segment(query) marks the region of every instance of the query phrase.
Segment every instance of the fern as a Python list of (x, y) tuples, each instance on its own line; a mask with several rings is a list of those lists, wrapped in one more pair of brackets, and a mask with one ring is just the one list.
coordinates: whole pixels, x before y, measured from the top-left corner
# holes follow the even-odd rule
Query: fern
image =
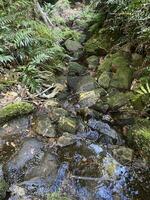
[(135, 91), (139, 94), (142, 95), (150, 95), (150, 86), (148, 82), (144, 85), (141, 85), (139, 89)]
[(5, 55), (1, 54), (0, 57), (0, 63), (4, 65), (8, 64), (6, 63), (11, 63), (14, 59), (15, 58), (10, 55)]
[(34, 40), (33, 40), (32, 36), (33, 32), (30, 30), (20, 30), (19, 33), (18, 31), (14, 37), (14, 42), (17, 48), (18, 47), (26, 47), (32, 44)]

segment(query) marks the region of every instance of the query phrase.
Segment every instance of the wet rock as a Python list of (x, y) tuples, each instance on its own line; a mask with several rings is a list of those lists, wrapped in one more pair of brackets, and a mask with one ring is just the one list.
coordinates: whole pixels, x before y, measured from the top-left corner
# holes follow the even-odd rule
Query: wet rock
[(36, 162), (40, 160), (43, 155), (42, 148), (43, 150), (43, 145), (41, 142), (34, 138), (27, 138), (23, 143), (20, 148), (12, 158), (8, 161), (4, 167), (5, 172), (7, 179), (10, 183), (14, 183), (18, 182), (23, 178), (25, 171), (28, 167), (31, 167), (33, 162)]
[(34, 165), (27, 169), (25, 173), (24, 180), (29, 180), (40, 176), (41, 178), (45, 178), (50, 177), (49, 184), (52, 183), (52, 182), (55, 178), (57, 174), (58, 166), (58, 159), (54, 154), (47, 152), (45, 152), (44, 156), (42, 158), (38, 163), (38, 165)]
[(117, 109), (125, 105), (129, 104), (132, 94), (133, 93), (127, 92), (126, 93), (120, 92), (116, 92), (116, 93), (109, 96), (108, 95), (107, 102), (107, 103), (111, 109)]
[(82, 108), (86, 107), (90, 107), (94, 105), (95, 105), (98, 100), (100, 96), (95, 90), (90, 90), (92, 91), (81, 92), (79, 96), (79, 103)]
[(59, 168), (57, 176), (53, 184), (50, 189), (50, 192), (54, 192), (58, 191), (58, 190), (62, 184), (67, 175), (68, 170), (69, 166), (67, 162), (64, 163), (63, 162)]
[(71, 76), (78, 75), (82, 75), (85, 70), (85, 67), (81, 65), (76, 62), (70, 62), (69, 65), (68, 70), (68, 74)]
[(97, 101), (99, 102), (95, 102), (97, 103), (93, 106), (92, 107), (93, 109), (99, 112), (106, 113), (108, 111), (109, 107), (110, 106), (106, 103), (100, 100)]
[(113, 155), (120, 163), (125, 165), (126, 164), (127, 164), (132, 161), (133, 155), (133, 150), (129, 148), (123, 146), (119, 146), (118, 148), (118, 146), (112, 150)]
[(99, 57), (98, 57), (94, 55), (92, 56), (91, 56), (87, 58), (88, 68), (91, 69), (95, 70), (97, 67), (99, 63)]
[(4, 177), (2, 169), (2, 167), (0, 164), (0, 199), (4, 199), (6, 195), (6, 193), (8, 189), (8, 185), (5, 180)]
[(16, 117), (28, 114), (32, 112), (33, 112), (34, 108), (34, 106), (32, 104), (24, 102), (15, 102), (17, 103), (12, 103), (5, 106), (0, 110), (0, 123), (2, 123), (11, 120), (9, 119), (14, 119), (12, 118)]
[(77, 138), (86, 139), (94, 141), (97, 141), (99, 138), (99, 133), (96, 131), (94, 131), (90, 130), (90, 131), (78, 133), (77, 136)]
[(85, 92), (90, 91), (94, 89), (95, 89), (95, 82), (94, 78), (93, 78), (90, 76), (84, 76), (83, 78), (82, 76), (82, 80), (81, 78), (79, 82), (78, 82), (76, 91), (79, 93), (80, 92)]
[(93, 144), (93, 143), (89, 145), (89, 148), (97, 155), (98, 155), (103, 152), (103, 148), (100, 146), (96, 144)]
[(119, 142), (121, 140), (119, 134), (112, 128), (106, 123), (102, 122), (103, 121), (98, 121), (94, 119), (90, 119), (88, 123), (89, 127), (93, 129), (98, 131), (100, 133), (108, 136), (118, 141)]
[(53, 124), (52, 123), (51, 119), (46, 115), (40, 115), (42, 116), (37, 116), (34, 122), (33, 129), (37, 134), (47, 137), (56, 137), (57, 135)]
[(58, 146), (63, 147), (74, 144), (76, 141), (76, 139), (73, 135), (66, 132), (65, 133), (64, 132), (62, 136), (58, 138), (57, 143)]
[(62, 118), (61, 116), (58, 122), (58, 126), (57, 127), (58, 131), (63, 132), (68, 132), (74, 134), (76, 131), (77, 126), (77, 122), (75, 118), (62, 116)]
[(78, 83), (81, 78), (80, 76), (68, 76), (67, 79), (67, 84), (69, 88), (75, 91), (77, 87)]
[(111, 73), (109, 72), (103, 72), (100, 76), (98, 80), (99, 85), (105, 88), (108, 88), (111, 80)]
[(68, 51), (73, 52), (73, 53), (81, 49), (82, 49), (82, 45), (77, 41), (75, 41), (68, 39), (67, 41), (66, 39), (65, 45)]
[[(23, 182), (17, 185), (12, 185), (9, 189), (11, 193), (11, 198), (10, 196), (9, 200), (21, 200), (19, 199), (24, 200), (45, 200), (42, 197), (43, 193), (46, 192), (47, 192), (47, 188), (48, 182), (47, 183), (44, 179), (36, 178), (35, 179), (28, 181)], [(42, 196), (39, 196), (40, 195)]]
[(103, 187), (99, 187), (96, 192), (95, 195), (95, 199), (98, 200), (115, 200), (113, 198), (112, 191), (108, 188), (105, 186), (101, 186)]

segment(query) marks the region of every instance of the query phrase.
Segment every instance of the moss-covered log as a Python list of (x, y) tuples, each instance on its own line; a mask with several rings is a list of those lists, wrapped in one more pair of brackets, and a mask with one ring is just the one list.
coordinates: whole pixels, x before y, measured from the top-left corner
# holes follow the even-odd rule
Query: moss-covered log
[(25, 102), (15, 102), (17, 103), (12, 103), (7, 105), (0, 109), (0, 124), (6, 122), (11, 119), (15, 117), (25, 115), (31, 113), (34, 109), (34, 108), (33, 104), (32, 104)]

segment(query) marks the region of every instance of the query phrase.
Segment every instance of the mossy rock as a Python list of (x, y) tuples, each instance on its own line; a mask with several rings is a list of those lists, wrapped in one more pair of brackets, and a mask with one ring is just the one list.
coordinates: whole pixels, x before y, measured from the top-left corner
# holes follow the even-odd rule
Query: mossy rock
[(95, 105), (98, 100), (100, 96), (99, 92), (100, 94), (100, 92), (96, 90), (90, 90), (92, 91), (81, 92), (79, 96), (79, 103), (82, 108), (94, 106), (92, 105)]
[(75, 75), (80, 75), (85, 71), (85, 67), (81, 65), (76, 62), (70, 62), (69, 65), (68, 70), (68, 74), (72, 76)]
[(4, 179), (0, 179), (0, 199), (4, 199), (6, 195), (6, 192), (8, 188), (8, 185)]
[(129, 104), (130, 100), (132, 96), (132, 93), (130, 92), (122, 93), (124, 92), (116, 92), (116, 93), (112, 95), (107, 98), (107, 102), (110, 108), (113, 109), (118, 109), (125, 105)]
[(124, 56), (123, 56), (121, 52), (118, 52), (114, 54), (111, 54), (105, 58), (105, 59), (102, 64), (98, 67), (98, 76), (101, 75), (102, 72), (112, 72), (112, 77), (110, 82), (110, 86), (115, 87), (113, 88), (124, 89), (129, 89), (131, 85), (133, 78), (133, 71), (130, 67), (130, 61)]
[(143, 119), (145, 120), (140, 120), (142, 119), (138, 120), (137, 120), (135, 124), (130, 130), (128, 136), (128, 140), (129, 144), (133, 146), (134, 145), (137, 150), (144, 159), (150, 164), (150, 125), (149, 120)]
[(94, 71), (97, 67), (99, 63), (99, 57), (94, 55), (93, 55), (87, 58), (88, 69), (89, 68), (90, 69), (94, 69)]
[(98, 80), (99, 85), (105, 88), (108, 88), (111, 80), (111, 72), (104, 71), (100, 76)]
[(0, 199), (4, 199), (6, 195), (6, 191), (8, 190), (8, 185), (4, 179), (3, 175), (2, 166), (1, 164), (0, 167)]
[(89, 53), (94, 53), (100, 50), (101, 49), (106, 52), (111, 48), (112, 44), (109, 39), (103, 36), (104, 35), (99, 35), (97, 38), (97, 35), (98, 34), (94, 35), (85, 43), (85, 51)]
[(14, 119), (12, 118), (16, 117), (28, 114), (32, 112), (33, 112), (34, 108), (33, 104), (25, 102), (14, 102), (16, 103), (12, 103), (7, 105), (0, 109), (0, 123), (7, 122), (9, 120)]
[(113, 77), (112, 75), (112, 79), (110, 85), (110, 86), (120, 89), (129, 89), (131, 85), (133, 78), (133, 72), (131, 68), (129, 67), (121, 66), (121, 67), (117, 69), (116, 73), (114, 73)]
[(75, 118), (62, 116), (61, 118), (60, 116), (60, 120), (59, 118), (57, 129), (58, 127), (58, 132), (59, 130), (61, 134), (61, 132), (66, 132), (74, 134), (76, 131), (77, 122)]
[(71, 200), (71, 199), (63, 195), (58, 191), (58, 192), (51, 193), (47, 195), (47, 200)]

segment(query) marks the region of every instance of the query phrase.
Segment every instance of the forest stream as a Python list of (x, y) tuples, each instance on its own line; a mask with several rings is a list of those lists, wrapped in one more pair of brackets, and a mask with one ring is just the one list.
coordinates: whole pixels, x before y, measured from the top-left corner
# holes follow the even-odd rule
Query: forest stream
[[(107, 56), (106, 51), (102, 50), (101, 53), (88, 53), (85, 49), (87, 44), (86, 39), (86, 31), (79, 28), (75, 20), (70, 26), (73, 30), (77, 30), (82, 33), (80, 40), (76, 41), (69, 39), (62, 44), (69, 56), (65, 60), (66, 69), (62, 72), (56, 73), (55, 81), (50, 88), (48, 85), (44, 91), (39, 91), (38, 95), (34, 96), (30, 95), (26, 98), (22, 98), (22, 91), (21, 87), (11, 86), (9, 90), (1, 92), (0, 101), (0, 108), (4, 109), (8, 103), (15, 103), (22, 100), (27, 104), (33, 103), (35, 108), (29, 107), (29, 113), (27, 107), (23, 108), (24, 115), (21, 114), (21, 103), (18, 107), (16, 112), (14, 106), (11, 116), (5, 115), (5, 121), (0, 113), (0, 175), (0, 200), (82, 200), (148, 200), (150, 193), (150, 178), (149, 169), (146, 161), (142, 159), (140, 152), (126, 137), (128, 131), (134, 127), (135, 118), (129, 108), (126, 107), (130, 92), (128, 89), (131, 84), (131, 72), (128, 63), (132, 61), (124, 54), (119, 54), (119, 51)], [(109, 72), (103, 68), (105, 62), (108, 70), (110, 58), (114, 64), (118, 60), (123, 63), (123, 69), (118, 67), (119, 72), (114, 68)], [(81, 4), (72, 7), (72, 12), (79, 12)]]

